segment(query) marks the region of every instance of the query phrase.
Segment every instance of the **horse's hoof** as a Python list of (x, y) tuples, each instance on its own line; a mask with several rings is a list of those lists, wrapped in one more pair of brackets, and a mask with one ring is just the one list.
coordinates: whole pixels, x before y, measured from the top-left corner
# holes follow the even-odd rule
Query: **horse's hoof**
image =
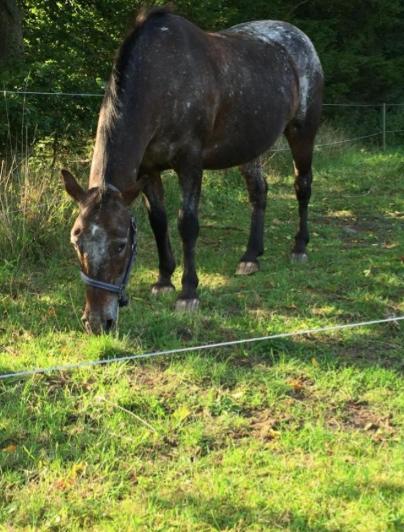
[(178, 312), (193, 312), (199, 309), (199, 300), (195, 298), (196, 299), (179, 299), (177, 300), (175, 310)]
[(175, 287), (172, 284), (168, 285), (160, 285), (157, 283), (151, 286), (151, 292), (154, 296), (155, 295), (165, 294), (170, 292), (175, 291)]
[(308, 260), (308, 255), (305, 253), (297, 253), (293, 252), (291, 255), (291, 259), (290, 259), (292, 263), (306, 263)]
[(239, 263), (239, 264), (236, 271), (236, 275), (251, 275), (259, 271), (259, 266), (258, 262), (245, 262), (243, 261)]

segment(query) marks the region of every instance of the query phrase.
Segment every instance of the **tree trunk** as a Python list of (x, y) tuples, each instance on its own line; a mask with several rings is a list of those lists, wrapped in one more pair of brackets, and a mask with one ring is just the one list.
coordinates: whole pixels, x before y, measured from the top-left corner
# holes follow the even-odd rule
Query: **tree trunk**
[(4, 66), (17, 58), (22, 54), (23, 48), (22, 23), (19, 9), (16, 0), (0, 0), (0, 66)]

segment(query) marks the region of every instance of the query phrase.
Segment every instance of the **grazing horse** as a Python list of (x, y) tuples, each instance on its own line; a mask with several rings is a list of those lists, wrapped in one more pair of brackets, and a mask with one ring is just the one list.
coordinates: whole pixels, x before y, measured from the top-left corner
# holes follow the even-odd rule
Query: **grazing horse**
[(61, 171), (66, 191), (78, 202), (80, 210), (71, 232), (71, 240), (80, 260), (82, 280), (87, 284), (83, 321), (88, 332), (108, 331), (116, 322), (119, 306), (126, 304), (124, 289), (136, 250), (136, 228), (128, 207), (139, 193), (143, 194), (159, 255), (159, 276), (151, 291), (156, 294), (173, 289), (171, 281), (175, 263), (169, 238), (161, 174), (165, 169), (174, 169), (178, 175), (182, 194), (182, 203), (178, 218), (178, 228), (183, 244), (183, 264), (182, 289), (176, 304), (176, 310), (194, 310), (198, 305), (195, 247), (199, 231), (198, 210), (203, 170), (239, 166), (245, 179), (252, 208), (251, 226), (246, 250), (235, 272), (240, 275), (251, 274), (259, 270), (258, 256), (262, 255), (267, 186), (259, 158), (284, 132), (293, 155), (295, 171), (295, 189), (298, 202), (300, 223), (292, 253), (293, 260), (304, 261), (309, 237), (307, 223), (308, 204), (311, 192), (313, 146), (320, 119), (323, 82), (322, 68), (313, 44), (305, 34), (291, 24), (277, 21), (259, 21), (244, 23), (216, 33), (205, 32), (184, 18), (161, 7), (139, 15), (134, 27), (119, 50), (101, 107), (88, 189), (84, 190), (67, 170)]

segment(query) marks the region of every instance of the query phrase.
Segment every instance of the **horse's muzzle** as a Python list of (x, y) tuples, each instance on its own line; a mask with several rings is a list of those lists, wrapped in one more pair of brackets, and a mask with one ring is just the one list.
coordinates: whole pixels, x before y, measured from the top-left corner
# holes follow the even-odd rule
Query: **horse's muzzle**
[(111, 332), (115, 328), (116, 324), (116, 320), (110, 318), (106, 319), (96, 319), (88, 317), (84, 314), (81, 319), (85, 329), (88, 334), (93, 334), (98, 335)]

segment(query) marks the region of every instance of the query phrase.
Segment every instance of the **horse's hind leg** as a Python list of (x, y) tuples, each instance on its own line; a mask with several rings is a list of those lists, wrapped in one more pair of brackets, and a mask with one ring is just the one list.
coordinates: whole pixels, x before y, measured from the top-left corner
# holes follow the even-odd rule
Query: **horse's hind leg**
[(159, 259), (159, 277), (157, 282), (152, 287), (152, 293), (155, 294), (163, 293), (175, 289), (171, 282), (171, 276), (175, 268), (175, 260), (172, 251), (168, 231), (168, 225), (164, 202), (164, 192), (160, 174), (156, 173), (149, 176), (143, 191), (146, 207), (148, 211), (149, 219), (156, 241)]
[(250, 233), (246, 251), (240, 260), (236, 273), (238, 275), (248, 275), (259, 271), (259, 263), (257, 258), (263, 254), (264, 248), (264, 221), (268, 187), (263, 174), (261, 159), (259, 158), (240, 167), (240, 170), (246, 182), (250, 201), (252, 209)]
[(292, 152), (294, 162), (295, 178), (294, 186), (297, 200), (298, 200), (299, 220), (299, 228), (295, 238), (295, 243), (292, 252), (291, 259), (295, 262), (304, 262), (307, 260), (306, 247), (309, 241), (308, 220), (308, 207), (311, 194), (312, 172), (312, 163), (314, 140), (318, 125), (318, 119), (313, 119), (302, 122), (295, 120), (289, 124), (285, 131), (285, 135), (287, 139)]

